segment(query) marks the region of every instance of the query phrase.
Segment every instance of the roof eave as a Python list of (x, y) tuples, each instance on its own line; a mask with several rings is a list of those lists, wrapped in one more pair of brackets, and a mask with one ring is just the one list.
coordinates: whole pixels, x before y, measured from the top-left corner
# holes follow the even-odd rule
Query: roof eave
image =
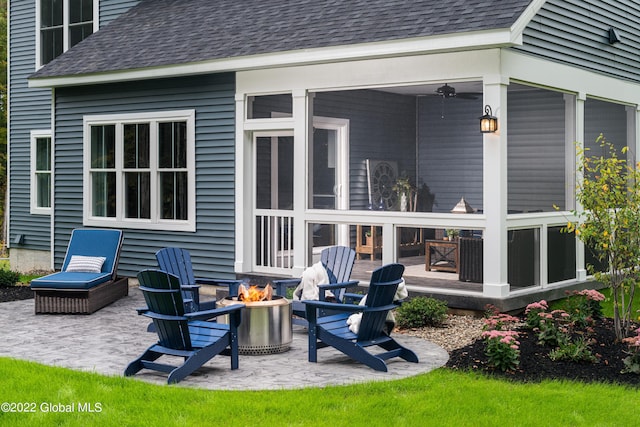
[(522, 35), (520, 31), (514, 32), (510, 29), (487, 30), (400, 40), (351, 45), (273, 53), (240, 57), (233, 57), (192, 63), (105, 72), (100, 73), (28, 78), (29, 87), (36, 88), (75, 86), (112, 83), (130, 81), (249, 70), (264, 68), (271, 68), (389, 57), (452, 51), (471, 50), (513, 46), (522, 44)]

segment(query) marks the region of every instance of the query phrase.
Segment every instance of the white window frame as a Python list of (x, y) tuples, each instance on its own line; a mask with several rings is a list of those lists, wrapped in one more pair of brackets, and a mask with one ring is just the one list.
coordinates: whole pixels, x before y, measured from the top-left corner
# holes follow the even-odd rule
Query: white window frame
[[(41, 4), (42, 0), (36, 0), (35, 40), (35, 49), (36, 69), (39, 69), (46, 64), (42, 64), (41, 53)], [(70, 41), (69, 33), (70, 29), (69, 22), (69, 0), (63, 0), (63, 53), (69, 49)], [(93, 0), (93, 33), (97, 32), (99, 28), (99, 0)]]
[(42, 207), (38, 206), (37, 195), (38, 195), (36, 174), (38, 171), (36, 170), (37, 158), (37, 140), (43, 138), (49, 138), (51, 142), (50, 163), (51, 167), (49, 173), (51, 177), (50, 186), (50, 195), (51, 205), (53, 205), (53, 140), (51, 130), (34, 130), (30, 132), (30, 213), (40, 215), (51, 215), (52, 211), (52, 206), (48, 207)]
[[(196, 232), (195, 140), (195, 110), (178, 110), (174, 111), (105, 115), (95, 115), (83, 116), (83, 224), (87, 226), (104, 226), (151, 230), (178, 231)], [(157, 135), (158, 123), (186, 121), (187, 143), (187, 165), (186, 169), (188, 184), (187, 204), (188, 214), (187, 220), (171, 220), (159, 218), (160, 208), (159, 191), (159, 168), (157, 162), (158, 144)], [(125, 218), (125, 212), (124, 200), (125, 190), (123, 156), (123, 125), (135, 123), (150, 123), (151, 199), (151, 219)], [(116, 217), (97, 217), (92, 215), (91, 156), (91, 126), (115, 125), (116, 213)]]

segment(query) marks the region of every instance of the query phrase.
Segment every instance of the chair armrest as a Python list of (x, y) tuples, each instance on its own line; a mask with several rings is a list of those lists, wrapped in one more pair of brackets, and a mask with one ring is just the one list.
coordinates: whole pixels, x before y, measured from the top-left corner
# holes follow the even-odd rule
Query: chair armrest
[[(318, 285), (319, 291), (319, 299), (322, 301), (326, 300), (326, 290), (346, 289), (357, 286), (360, 281), (354, 280), (350, 281), (332, 284), (324, 284)], [(344, 299), (339, 302), (344, 302)]]
[(145, 308), (136, 308), (138, 315), (142, 315), (150, 310), (149, 309), (148, 307), (147, 307), (143, 307)]
[(327, 309), (336, 311), (353, 312), (359, 312), (364, 310), (367, 307), (354, 304), (345, 304), (314, 300), (304, 300), (300, 302), (305, 304), (308, 310), (309, 308), (314, 309)]
[(182, 316), (166, 315), (157, 313), (150, 311), (148, 311), (142, 314), (145, 316), (154, 319), (161, 320), (178, 321), (182, 321), (187, 320), (187, 316)]
[(223, 315), (229, 314), (239, 310), (245, 307), (245, 304), (235, 304), (221, 308), (210, 310), (188, 313), (185, 314), (185, 317), (190, 320), (205, 320), (209, 319)]
[(350, 281), (332, 284), (322, 284), (318, 285), (319, 289), (323, 289), (327, 290), (354, 287), (358, 285), (359, 281), (355, 280)]
[(296, 287), (302, 282), (300, 278), (295, 279), (289, 279), (273, 280), (272, 283), (275, 290), (275, 294), (277, 295), (286, 297), (287, 288)]

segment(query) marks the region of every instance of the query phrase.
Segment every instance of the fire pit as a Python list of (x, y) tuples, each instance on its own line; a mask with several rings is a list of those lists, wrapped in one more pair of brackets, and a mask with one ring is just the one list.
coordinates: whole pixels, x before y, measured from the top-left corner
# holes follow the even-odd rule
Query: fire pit
[[(291, 302), (282, 296), (272, 296), (270, 286), (266, 291), (267, 295), (261, 295), (256, 298), (264, 298), (260, 300), (246, 300), (248, 293), (242, 285), (238, 297), (227, 297), (217, 302), (219, 306), (225, 307), (240, 302), (246, 305), (241, 312), (241, 322), (238, 329), (238, 341), (240, 354), (249, 355), (260, 355), (281, 353), (289, 350), (292, 340), (292, 328), (291, 317), (292, 313)], [(228, 316), (218, 318), (221, 323), (228, 323)], [(253, 295), (257, 288), (253, 286), (249, 289)]]

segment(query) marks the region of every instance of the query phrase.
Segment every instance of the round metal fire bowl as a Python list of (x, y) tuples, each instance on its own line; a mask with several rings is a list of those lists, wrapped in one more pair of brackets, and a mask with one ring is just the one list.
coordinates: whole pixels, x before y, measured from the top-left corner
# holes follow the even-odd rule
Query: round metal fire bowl
[[(289, 350), (293, 337), (291, 318), (292, 314), (291, 302), (282, 296), (273, 296), (272, 301), (244, 302), (245, 306), (241, 311), (241, 322), (238, 328), (238, 343), (240, 355), (259, 355), (281, 353)], [(218, 301), (218, 305), (225, 307), (238, 302), (236, 297), (227, 297)], [(218, 318), (220, 323), (228, 323), (228, 316)]]

